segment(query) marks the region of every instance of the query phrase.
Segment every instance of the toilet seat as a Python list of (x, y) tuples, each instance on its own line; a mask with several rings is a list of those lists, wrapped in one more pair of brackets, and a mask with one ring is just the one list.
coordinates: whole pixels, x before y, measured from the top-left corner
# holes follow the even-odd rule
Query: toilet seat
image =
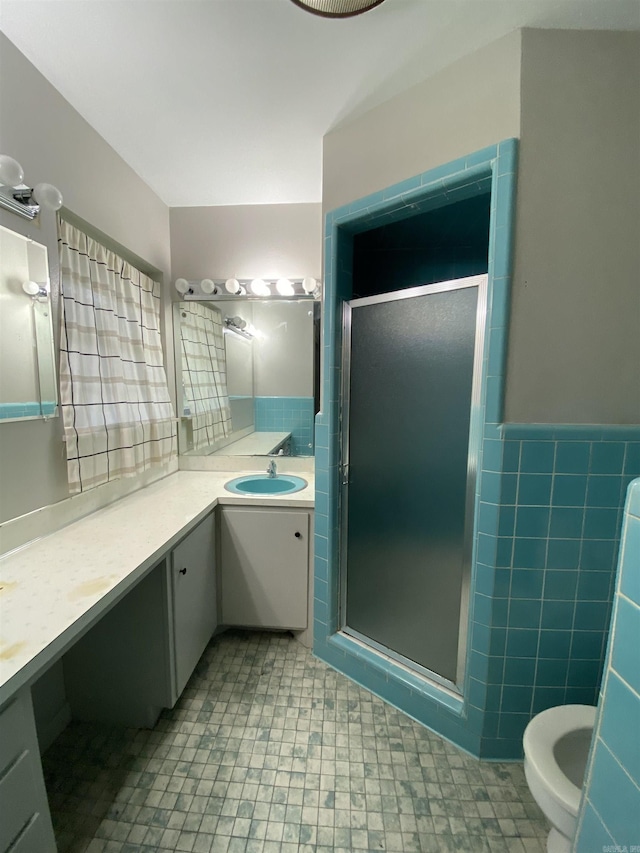
[(559, 803), (573, 816), (577, 816), (581, 797), (581, 789), (572, 783), (559, 766), (554, 751), (555, 744), (564, 736), (579, 729), (594, 729), (597, 707), (584, 705), (564, 705), (550, 708), (536, 715), (526, 727), (523, 738), (523, 746), (526, 759)]

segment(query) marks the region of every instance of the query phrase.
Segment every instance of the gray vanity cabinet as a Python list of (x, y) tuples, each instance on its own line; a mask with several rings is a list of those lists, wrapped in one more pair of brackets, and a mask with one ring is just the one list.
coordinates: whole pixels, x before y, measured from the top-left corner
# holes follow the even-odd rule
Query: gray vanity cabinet
[(0, 853), (55, 853), (56, 847), (49, 811), (38, 746), (30, 690), (27, 686), (0, 711)]
[(153, 728), (163, 708), (173, 706), (182, 692), (217, 623), (214, 525), (214, 514), (210, 513), (177, 544), (172, 551), (139, 582), (79, 640), (67, 652), (64, 659), (65, 690), (73, 719), (120, 724), (132, 727)]
[(171, 651), (171, 637), (168, 628), (168, 612), (170, 608), (165, 560), (162, 560), (84, 635), (69, 649), (64, 658), (65, 691), (72, 719), (123, 725), (135, 728), (153, 728), (162, 709), (175, 703), (170, 669)]
[(308, 615), (308, 599), (310, 515), (308, 511), (295, 509), (225, 507), (220, 510), (221, 620), (226, 625), (302, 630), (306, 628)]
[(212, 512), (190, 532), (171, 552), (171, 573), (176, 699), (182, 692), (206, 646), (217, 626), (217, 608), (215, 558), (215, 518)]

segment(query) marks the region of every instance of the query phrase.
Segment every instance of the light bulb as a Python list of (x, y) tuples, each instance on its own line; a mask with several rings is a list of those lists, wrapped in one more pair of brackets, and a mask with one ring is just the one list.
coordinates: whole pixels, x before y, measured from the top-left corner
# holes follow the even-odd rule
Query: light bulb
[(302, 284), (303, 288), (306, 293), (310, 294), (314, 292), (317, 286), (317, 282), (315, 278), (309, 277), (304, 277)]
[(61, 193), (54, 185), (47, 183), (38, 183), (33, 190), (33, 196), (38, 204), (53, 211), (59, 210), (62, 206), (63, 202), (63, 198)]
[(178, 292), (183, 295), (187, 293), (191, 289), (189, 283), (186, 279), (182, 278), (178, 278), (175, 282), (175, 287)]
[(241, 286), (238, 280), (234, 278), (229, 278), (225, 283), (225, 287), (227, 291), (232, 294), (239, 294), (241, 290)]
[(293, 285), (289, 279), (284, 278), (280, 278), (276, 283), (276, 289), (279, 294), (285, 296), (294, 294), (294, 289)]
[(22, 287), (23, 291), (28, 295), (33, 297), (39, 295), (40, 291), (40, 285), (32, 280), (28, 280), (22, 283)]
[(203, 293), (208, 294), (212, 294), (217, 292), (215, 284), (213, 280), (209, 279), (203, 279), (200, 283), (200, 287)]
[(22, 184), (24, 179), (24, 173), (21, 165), (13, 158), (7, 155), (2, 154), (0, 157), (0, 184), (5, 186), (16, 187)]
[(251, 283), (250, 287), (252, 292), (256, 295), (261, 296), (266, 296), (270, 295), (270, 289), (266, 282), (262, 279), (254, 279)]

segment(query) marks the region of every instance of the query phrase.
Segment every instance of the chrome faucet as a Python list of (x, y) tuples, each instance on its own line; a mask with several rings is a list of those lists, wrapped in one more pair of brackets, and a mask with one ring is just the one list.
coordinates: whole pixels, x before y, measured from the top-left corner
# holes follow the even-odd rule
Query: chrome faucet
[(276, 464), (274, 460), (272, 460), (267, 467), (266, 472), (269, 478), (276, 478), (277, 474), (277, 468)]

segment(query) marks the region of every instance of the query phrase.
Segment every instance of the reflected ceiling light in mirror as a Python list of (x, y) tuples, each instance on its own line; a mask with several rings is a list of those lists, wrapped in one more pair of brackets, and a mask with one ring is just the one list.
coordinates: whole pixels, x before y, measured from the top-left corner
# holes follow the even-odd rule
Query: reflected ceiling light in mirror
[(302, 285), (305, 292), (310, 294), (314, 293), (318, 285), (317, 279), (310, 277), (305, 277), (302, 282)]
[(289, 279), (285, 278), (280, 278), (276, 283), (276, 289), (279, 294), (285, 296), (294, 295), (294, 287), (292, 283)]
[(268, 284), (262, 279), (253, 279), (250, 285), (251, 292), (255, 295), (260, 296), (271, 296), (271, 290)]
[(178, 292), (182, 295), (189, 294), (193, 294), (193, 291), (189, 283), (186, 279), (182, 278), (178, 278), (175, 282), (175, 287)]
[(200, 288), (204, 294), (217, 294), (217, 288), (213, 280), (209, 279), (203, 279), (200, 283)]
[(8, 155), (0, 154), (0, 206), (27, 219), (33, 220), (43, 207), (53, 211), (61, 209), (63, 202), (63, 197), (59, 190), (51, 184), (45, 183), (39, 183), (32, 189), (23, 183), (24, 173), (20, 163)]
[(254, 336), (254, 329), (248, 325), (246, 320), (239, 316), (234, 316), (232, 317), (225, 317), (224, 321), (225, 331), (230, 331), (246, 339), (252, 339)]

